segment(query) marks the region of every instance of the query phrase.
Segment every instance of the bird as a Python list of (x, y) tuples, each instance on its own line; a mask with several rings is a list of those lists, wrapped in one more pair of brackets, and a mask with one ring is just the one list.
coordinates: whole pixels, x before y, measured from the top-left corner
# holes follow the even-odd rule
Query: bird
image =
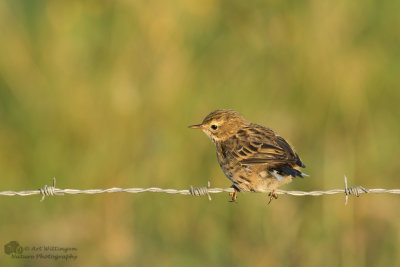
[(269, 193), (269, 200), (268, 204), (274, 199), (279, 198), (275, 191), (281, 186), (291, 182), (293, 178), (307, 176), (301, 169), (306, 167), (294, 149), (285, 139), (269, 128), (250, 122), (237, 112), (231, 109), (217, 109), (206, 116), (201, 124), (191, 125), (187, 127), (202, 130), (212, 141), (215, 145), (218, 162), (225, 175), (232, 183), (231, 187), (235, 190), (230, 194), (233, 202), (237, 201), (237, 192), (254, 192)]

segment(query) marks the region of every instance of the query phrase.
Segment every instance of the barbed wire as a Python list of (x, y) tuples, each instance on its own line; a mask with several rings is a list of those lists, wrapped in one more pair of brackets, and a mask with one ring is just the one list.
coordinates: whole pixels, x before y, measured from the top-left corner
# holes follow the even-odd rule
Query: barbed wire
[[(223, 193), (223, 192), (234, 193), (234, 188), (210, 188), (210, 181), (206, 187), (190, 187), (190, 189), (176, 190), (178, 189), (164, 189), (156, 187), (144, 188), (120, 188), (116, 187), (105, 189), (88, 189), (84, 190), (76, 189), (64, 189), (56, 188), (56, 179), (53, 177), (53, 185), (49, 186), (45, 185), (44, 187), (37, 190), (13, 191), (0, 191), (0, 195), (9, 196), (27, 196), (41, 194), (42, 196), (41, 201), (43, 201), (46, 196), (57, 196), (67, 194), (90, 194), (113, 193), (118, 193), (122, 192), (131, 193), (140, 193), (147, 192), (160, 193), (177, 194), (197, 196), (208, 196), (208, 200), (212, 200), (210, 194)], [(361, 186), (348, 187), (347, 182), (347, 177), (344, 175), (344, 181), (345, 185), (344, 189), (334, 189), (322, 191), (298, 191), (276, 190), (275, 193), (279, 195), (308, 196), (315, 196), (339, 194), (345, 194), (345, 205), (347, 205), (349, 195), (357, 196), (358, 197), (362, 194), (370, 193), (371, 194), (400, 194), (400, 189), (383, 189), (379, 188), (371, 189), (367, 189)]]

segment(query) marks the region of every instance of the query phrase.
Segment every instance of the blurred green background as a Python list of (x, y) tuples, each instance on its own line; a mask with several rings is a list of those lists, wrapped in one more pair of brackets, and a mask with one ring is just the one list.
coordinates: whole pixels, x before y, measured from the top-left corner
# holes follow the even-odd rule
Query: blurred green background
[[(215, 0), (191, 1), (23, 1), (8, 0), (0, 2), (0, 191), (36, 189), (50, 183), (54, 175), (59, 188), (157, 187), (182, 189), (211, 183), (212, 187), (230, 187), (218, 165), (213, 145), (203, 133), (186, 128), (189, 124), (200, 123), (207, 114), (217, 108), (233, 108), (251, 121), (271, 127), (293, 144), (307, 166), (308, 179), (297, 180), (281, 189), (294, 190), (325, 190), (344, 187), (343, 176), (347, 175), (350, 185), (362, 185), (368, 188), (399, 188), (400, 110), (400, 38), (399, 1), (219, 1)], [(1, 266), (68, 265), (91, 266), (400, 266), (400, 198), (396, 195), (363, 195), (359, 198), (350, 198), (346, 207), (342, 195), (315, 197), (282, 196), (268, 207), (266, 194), (240, 194), (237, 204), (228, 203), (228, 194), (213, 195), (213, 201), (188, 196), (147, 193), (135, 195), (120, 193), (95, 195), (70, 195), (49, 198), (39, 203), (40, 196), (18, 197), (0, 196), (0, 246), (14, 239), (22, 245), (52, 245), (78, 248), (76, 262), (12, 259), (2, 251), (0, 261)]]

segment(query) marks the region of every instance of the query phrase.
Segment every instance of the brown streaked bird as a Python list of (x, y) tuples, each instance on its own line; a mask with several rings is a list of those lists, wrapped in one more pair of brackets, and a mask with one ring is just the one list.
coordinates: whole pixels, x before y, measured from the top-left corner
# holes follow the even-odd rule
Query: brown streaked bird
[(293, 178), (298, 177), (303, 178), (304, 173), (300, 172), (300, 168), (306, 168), (295, 151), (282, 137), (278, 135), (272, 130), (268, 128), (248, 121), (234, 110), (224, 109), (214, 111), (207, 115), (201, 124), (189, 126), (189, 128), (200, 129), (215, 143), (218, 161), (225, 175), (233, 182), (232, 186), (235, 191), (231, 195), (234, 202), (237, 197), (237, 192), (244, 192), (248, 191), (257, 192), (270, 192), (269, 204), (273, 198), (277, 198), (275, 191), (280, 186), (291, 182)]

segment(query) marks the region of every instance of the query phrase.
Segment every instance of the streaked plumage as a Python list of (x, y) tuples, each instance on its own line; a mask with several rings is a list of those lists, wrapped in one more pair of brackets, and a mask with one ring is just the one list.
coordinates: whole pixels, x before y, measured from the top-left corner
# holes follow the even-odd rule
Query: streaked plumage
[(232, 186), (235, 190), (232, 200), (236, 200), (236, 191), (273, 192), (271, 196), (276, 197), (274, 191), (280, 186), (291, 182), (293, 178), (298, 177), (302, 178), (304, 174), (299, 170), (305, 167), (294, 149), (281, 137), (272, 130), (263, 126), (252, 123), (248, 121), (235, 111), (231, 110), (216, 110), (206, 116), (201, 124), (189, 126), (191, 128), (200, 129), (208, 135), (215, 144), (216, 148), (218, 161), (225, 175), (233, 182)]

